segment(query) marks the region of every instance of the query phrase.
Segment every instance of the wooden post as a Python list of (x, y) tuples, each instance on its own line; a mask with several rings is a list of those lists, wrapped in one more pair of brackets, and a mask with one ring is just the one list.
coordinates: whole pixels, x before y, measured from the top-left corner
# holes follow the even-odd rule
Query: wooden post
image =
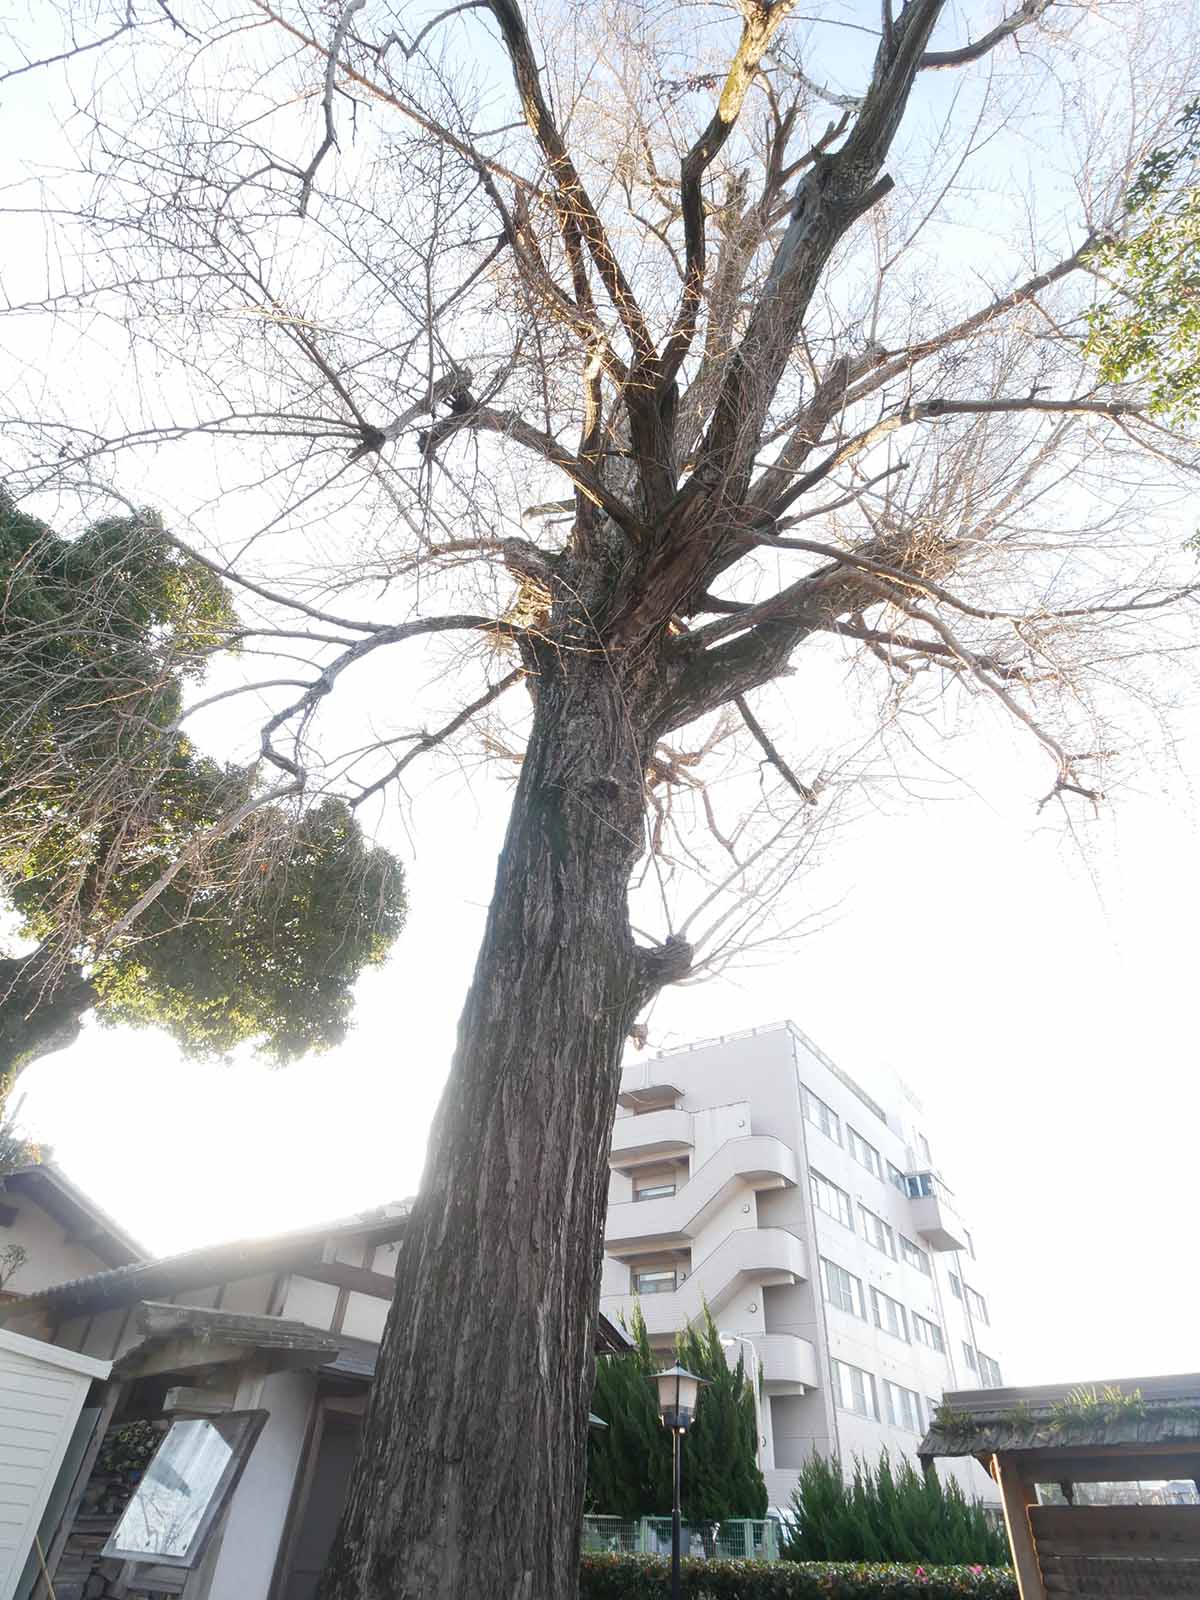
[(994, 1458), (994, 1474), (999, 1484), (1008, 1536), (1021, 1600), (1046, 1600), (1046, 1594), (1027, 1509), (1036, 1497), (1033, 1487), (1022, 1478), (1017, 1461), (1009, 1453), (997, 1453)]

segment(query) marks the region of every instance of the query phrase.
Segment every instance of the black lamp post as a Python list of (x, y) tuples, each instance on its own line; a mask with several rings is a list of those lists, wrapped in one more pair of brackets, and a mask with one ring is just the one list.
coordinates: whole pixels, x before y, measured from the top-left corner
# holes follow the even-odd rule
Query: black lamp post
[(680, 1556), (681, 1532), (681, 1457), (682, 1437), (693, 1421), (700, 1388), (706, 1381), (677, 1365), (653, 1376), (658, 1392), (660, 1420), (672, 1432), (673, 1448), (672, 1563), (671, 1570), (671, 1600), (680, 1600), (681, 1590)]

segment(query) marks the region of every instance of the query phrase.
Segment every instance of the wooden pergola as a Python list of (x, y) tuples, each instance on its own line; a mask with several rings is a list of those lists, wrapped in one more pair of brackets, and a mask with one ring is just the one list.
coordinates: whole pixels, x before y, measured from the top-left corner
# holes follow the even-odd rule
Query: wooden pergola
[[(973, 1456), (993, 1475), (999, 1487), (1021, 1600), (1052, 1600), (1056, 1596), (1101, 1597), (1142, 1600), (1185, 1596), (1200, 1600), (1200, 1504), (1076, 1504), (1075, 1485), (1185, 1482), (1200, 1491), (1200, 1374), (1077, 1385), (948, 1393), (920, 1450), (927, 1471), (936, 1457)], [(1057, 1487), (1067, 1504), (1039, 1504), (1038, 1485)]]

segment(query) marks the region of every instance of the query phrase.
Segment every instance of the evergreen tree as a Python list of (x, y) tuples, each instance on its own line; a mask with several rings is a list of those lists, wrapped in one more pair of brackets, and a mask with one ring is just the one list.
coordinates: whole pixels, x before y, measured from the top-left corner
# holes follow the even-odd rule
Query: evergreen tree
[(677, 1361), (708, 1382), (701, 1392), (695, 1419), (684, 1440), (682, 1499), (685, 1517), (694, 1522), (717, 1522), (731, 1518), (763, 1518), (767, 1511), (767, 1491), (757, 1458), (757, 1422), (752, 1382), (760, 1380), (760, 1375), (748, 1376), (741, 1352), (734, 1368), (729, 1366), (715, 1323), (706, 1305), (699, 1323), (690, 1325), (677, 1340)]
[(73, 540), (59, 537), (0, 491), (0, 705), (0, 900), (33, 950), (0, 956), (0, 1080), (6, 1085), (29, 1062), (74, 1040), (89, 1009), (107, 1022), (162, 1026), (191, 1054), (220, 1054), (250, 1039), (279, 1061), (338, 1042), (349, 1027), (354, 983), (364, 966), (381, 960), (402, 926), (405, 904), (402, 870), (390, 854), (369, 844), (345, 803), (332, 798), (303, 811), (280, 803), (256, 804), (257, 771), (207, 760), (178, 729), (186, 688), (199, 682), (213, 654), (237, 642), (229, 594), (204, 565), (180, 550), (153, 512), (95, 523)]
[[(694, 1421), (684, 1440), (682, 1468), (682, 1511), (688, 1522), (713, 1523), (733, 1518), (762, 1518), (766, 1513), (767, 1493), (757, 1462), (755, 1403), (742, 1358), (730, 1369), (714, 1321), (706, 1306), (701, 1320), (685, 1330), (676, 1340), (675, 1360), (705, 1381)], [(588, 1505), (595, 1512), (629, 1518), (670, 1515), (672, 1503), (672, 1449), (670, 1435), (660, 1422), (653, 1375), (670, 1361), (651, 1350), (641, 1309), (636, 1306), (628, 1328), (636, 1349), (627, 1355), (599, 1359), (591, 1410), (609, 1425), (593, 1432), (589, 1440)]]
[(1004, 1534), (989, 1521), (979, 1500), (968, 1500), (957, 1482), (918, 1472), (908, 1460), (895, 1468), (885, 1450), (874, 1468), (857, 1458), (851, 1482), (846, 1481), (836, 1460), (814, 1455), (804, 1466), (792, 1495), (792, 1517), (788, 1520), (783, 1548), (785, 1558), (796, 1561), (847, 1561), (1003, 1565), (1010, 1559)]

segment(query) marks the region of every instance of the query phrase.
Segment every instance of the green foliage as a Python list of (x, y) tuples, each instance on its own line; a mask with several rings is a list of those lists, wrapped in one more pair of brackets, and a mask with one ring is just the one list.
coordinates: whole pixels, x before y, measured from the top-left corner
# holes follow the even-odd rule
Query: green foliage
[[(1017, 1584), (1008, 1567), (896, 1565), (892, 1564), (806, 1564), (685, 1560), (682, 1564), (682, 1593), (694, 1600), (918, 1600), (954, 1600), (964, 1596), (979, 1600), (1018, 1600)], [(655, 1557), (584, 1555), (581, 1563), (580, 1600), (668, 1600), (670, 1593), (670, 1563)]]
[(786, 1528), (783, 1552), (792, 1561), (871, 1561), (1001, 1565), (1007, 1560), (1007, 1539), (987, 1518), (979, 1501), (969, 1501), (957, 1483), (919, 1472), (908, 1461), (894, 1469), (886, 1450), (875, 1468), (856, 1460), (853, 1479), (847, 1484), (836, 1461), (814, 1455), (804, 1466), (792, 1496), (793, 1515)]
[[(57, 1002), (71, 1015), (95, 1004), (102, 1022), (162, 1026), (189, 1053), (222, 1054), (249, 1040), (280, 1062), (339, 1042), (350, 1023), (354, 982), (365, 966), (380, 962), (403, 924), (406, 907), (401, 867), (386, 851), (371, 846), (346, 806), (332, 799), (305, 811), (268, 803), (201, 850), (208, 829), (254, 798), (256, 770), (222, 765), (201, 755), (176, 728), (186, 685), (201, 679), (211, 654), (236, 642), (236, 618), (226, 589), (202, 564), (178, 549), (154, 512), (96, 523), (74, 540), (61, 539), (0, 494), (0, 705), (0, 896), (17, 915), (21, 933), (41, 945), (36, 997), (47, 1014)], [(0, 1070), (18, 1068), (45, 1046), (19, 1026), (24, 1007), (14, 1003), (0, 1037)], [(107, 934), (180, 858), (185, 865), (116, 941)]]
[[(730, 1368), (711, 1315), (706, 1307), (702, 1319), (676, 1340), (676, 1360), (709, 1383), (702, 1391), (695, 1420), (684, 1440), (682, 1467), (682, 1510), (687, 1521), (710, 1523), (732, 1518), (761, 1518), (766, 1514), (767, 1492), (757, 1463), (754, 1396), (741, 1358)], [(641, 1310), (636, 1308), (629, 1331), (636, 1345), (633, 1353), (599, 1359), (591, 1409), (609, 1425), (589, 1435), (588, 1506), (599, 1513), (633, 1519), (653, 1515), (670, 1515), (672, 1500), (672, 1452), (670, 1436), (659, 1420), (652, 1375), (668, 1362), (651, 1351)]]
[(1127, 196), (1127, 210), (1138, 226), (1126, 236), (1107, 243), (1093, 253), (1093, 264), (1116, 279), (1121, 293), (1092, 310), (1086, 349), (1097, 361), (1101, 378), (1107, 383), (1138, 381), (1148, 384), (1150, 409), (1175, 421), (1193, 420), (1200, 410), (1200, 189), (1195, 182), (1200, 148), (1200, 101), (1192, 102), (1179, 117), (1176, 140), (1148, 156)]
[(1051, 1426), (1058, 1429), (1075, 1424), (1102, 1424), (1127, 1418), (1139, 1419), (1145, 1415), (1147, 1408), (1139, 1389), (1127, 1394), (1117, 1386), (1107, 1385), (1102, 1388), (1085, 1386), (1074, 1389), (1062, 1400), (1055, 1403), (1051, 1409)]

